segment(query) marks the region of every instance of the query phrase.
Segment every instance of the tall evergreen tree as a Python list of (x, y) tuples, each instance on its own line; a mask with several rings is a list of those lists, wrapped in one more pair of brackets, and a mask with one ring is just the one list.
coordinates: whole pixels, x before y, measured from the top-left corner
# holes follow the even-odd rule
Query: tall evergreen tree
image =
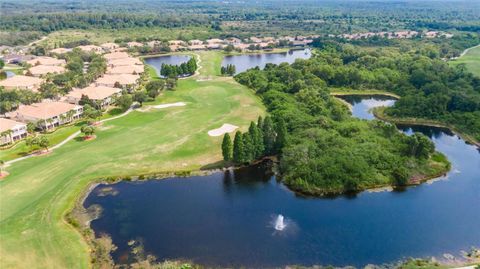
[(233, 153), (233, 147), (231, 139), (229, 134), (227, 132), (224, 136), (222, 143), (222, 151), (223, 157), (225, 161), (231, 161), (233, 157), (232, 155)]
[(263, 137), (265, 149), (265, 153), (266, 155), (273, 154), (274, 152), (275, 142), (275, 138), (276, 136), (272, 120), (268, 115), (264, 120), (263, 125)]
[(260, 115), (258, 118), (257, 125), (260, 130), (263, 130), (263, 119)]
[(257, 159), (263, 156), (264, 150), (263, 137), (260, 130), (257, 125), (253, 122), (252, 121), (249, 127), (249, 133), (252, 139), (253, 144), (254, 148), (254, 158)]
[(242, 134), (241, 132), (237, 131), (234, 138), (233, 147), (233, 161), (238, 164), (243, 162), (245, 158), (244, 157), (244, 148)]
[(276, 153), (280, 153), (286, 142), (287, 130), (285, 122), (283, 119), (284, 118), (279, 118), (279, 119), (276, 125), (276, 134), (275, 147), (275, 151)]
[(248, 133), (246, 133), (242, 135), (243, 144), (243, 148), (244, 162), (251, 162), (253, 159), (254, 161), (255, 149), (251, 135)]

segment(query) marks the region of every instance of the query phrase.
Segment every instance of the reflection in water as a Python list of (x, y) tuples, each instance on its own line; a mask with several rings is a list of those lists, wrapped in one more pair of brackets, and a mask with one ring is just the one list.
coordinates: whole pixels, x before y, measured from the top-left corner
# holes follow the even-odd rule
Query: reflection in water
[(162, 64), (177, 65), (188, 62), (189, 61), (191, 57), (187, 55), (164, 55), (166, 56), (162, 56), (147, 58), (144, 59), (145, 63), (153, 67), (155, 70), (158, 76), (160, 76), (161, 68)]
[(228, 56), (224, 57), (222, 62), (222, 66), (226, 66), (229, 64), (235, 65), (237, 74), (258, 66), (261, 70), (268, 64), (279, 64), (285, 62), (291, 64), (297, 59), (307, 59), (311, 57), (311, 51), (312, 50), (308, 49), (300, 50), (291, 50), (287, 52), (279, 53), (270, 53), (248, 54)]
[[(186, 259), (211, 267), (283, 267), (289, 264), (311, 265), (315, 264), (343, 266), (352, 265), (360, 267), (370, 263), (379, 264), (396, 261), (405, 257), (440, 257), (445, 253), (459, 254), (460, 250), (467, 250), (472, 246), (480, 247), (480, 214), (476, 214), (480, 200), (480, 154), (474, 146), (468, 145), (457, 136), (438, 128), (414, 127), (400, 127), (407, 132), (420, 131), (431, 137), (439, 151), (447, 155), (453, 166), (452, 172), (448, 173), (448, 179), (403, 190), (374, 193), (362, 192), (353, 197), (340, 196), (329, 198), (300, 197), (289, 191), (272, 176), (263, 165), (217, 173), (202, 177), (198, 176), (141, 182), (122, 182), (112, 185), (118, 195), (100, 195), (94, 190), (86, 199), (84, 205), (99, 204), (104, 208), (102, 216), (90, 223), (96, 234), (109, 233), (118, 249), (112, 254), (115, 260), (120, 263), (129, 249), (128, 242), (133, 239), (142, 239), (146, 251), (160, 259)], [(279, 214), (284, 216), (285, 230), (277, 232), (274, 227)], [(96, 189), (106, 187), (100, 184)]]

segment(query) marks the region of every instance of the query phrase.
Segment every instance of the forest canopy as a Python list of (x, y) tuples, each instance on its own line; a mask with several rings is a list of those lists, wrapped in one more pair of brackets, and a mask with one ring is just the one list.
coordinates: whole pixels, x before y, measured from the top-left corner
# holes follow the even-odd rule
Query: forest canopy
[[(350, 63), (355, 62), (355, 56), (344, 62), (342, 55), (356, 55), (359, 50), (333, 49), (320, 52), (311, 60), (297, 60), (293, 65), (283, 64), (278, 65), (268, 64), (263, 71), (256, 67), (236, 76), (237, 81), (255, 90), (262, 98), (276, 126), (285, 124), (287, 133), (281, 147), (272, 153), (279, 154), (282, 177), (285, 183), (297, 191), (312, 194), (326, 194), (358, 191), (368, 188), (389, 185), (407, 185), (412, 178), (427, 177), (445, 172), (449, 165), (442, 154), (435, 152), (433, 143), (421, 134), (407, 136), (399, 132), (394, 125), (377, 120), (365, 121), (351, 117), (347, 107), (330, 95), (330, 90), (337, 86), (351, 86), (365, 78), (373, 79), (371, 74), (363, 73), (355, 66), (343, 66), (346, 62)], [(394, 58), (387, 61), (393, 65)], [(381, 83), (385, 83), (383, 75)]]

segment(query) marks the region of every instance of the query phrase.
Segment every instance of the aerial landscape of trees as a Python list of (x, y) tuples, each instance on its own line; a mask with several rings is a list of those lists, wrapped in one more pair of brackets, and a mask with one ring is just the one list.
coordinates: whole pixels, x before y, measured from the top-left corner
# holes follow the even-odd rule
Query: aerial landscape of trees
[[(346, 52), (334, 50), (320, 52), (318, 56), (308, 60), (297, 60), (293, 65), (283, 64), (277, 65), (269, 64), (262, 70), (255, 68), (235, 76), (237, 81), (255, 90), (262, 98), (272, 118), (273, 131), (268, 135), (263, 125), (263, 131), (265, 151), (261, 156), (267, 156), (280, 153), (280, 168), (284, 182), (292, 188), (305, 193), (322, 194), (357, 191), (371, 187), (391, 184), (396, 185), (407, 185), (410, 177), (422, 175), (426, 176), (448, 170), (448, 163), (442, 161), (441, 154), (434, 152), (434, 147), (429, 139), (420, 134), (409, 137), (397, 131), (394, 125), (376, 120), (370, 121), (363, 121), (351, 117), (346, 107), (329, 95), (330, 87), (353, 87), (361, 84), (366, 79), (373, 85), (378, 82), (368, 80), (373, 78), (365, 68), (358, 69), (355, 64), (344, 66), (344, 58), (338, 57), (342, 55), (353, 64), (357, 58), (372, 63), (372, 59), (358, 55), (358, 50), (345, 48)], [(235, 163), (247, 163), (258, 158), (251, 155), (250, 145), (254, 132), (250, 131), (246, 134), (236, 133), (233, 143), (233, 154), (232, 158)], [(384, 86), (388, 80), (378, 74)], [(400, 77), (381, 69), (395, 79)], [(386, 62), (393, 63), (393, 59), (381, 58)]]
[[(0, 81), (18, 75), (37, 76), (28, 59), (44, 55), (65, 60), (65, 72), (39, 75), (44, 83), (21, 90), (21, 85), (0, 87), (0, 118), (16, 128), (1, 128), (0, 167), (0, 240), (0, 264), (7, 268), (214, 268), (231, 267), (363, 268), (357, 258), (369, 260), (365, 268), (436, 269), (465, 266), (480, 262), (479, 247), (464, 252), (462, 248), (480, 236), (474, 228), (479, 222), (475, 214), (480, 138), (480, 57), (480, 0), (253, 0), (231, 1), (203, 0), (0, 0)], [(51, 101), (77, 103), (84, 108), (58, 114), (59, 125), (51, 118), (31, 120), (11, 112), (23, 105)], [(443, 264), (437, 257), (428, 260), (408, 258), (456, 251), (462, 253)], [(114, 86), (109, 97), (78, 90), (96, 85)], [(116, 68), (117, 61), (107, 60), (126, 55), (137, 58), (134, 68)], [(189, 61), (159, 65), (147, 57), (181, 57)], [(81, 45), (96, 45), (96, 53), (79, 50)], [(264, 65), (240, 73), (251, 61)], [(356, 118), (360, 107), (369, 119)], [(441, 182), (409, 188), (428, 180)], [(126, 86), (124, 80), (138, 76), (134, 83)], [(389, 107), (375, 106), (385, 97)], [(290, 63), (272, 64), (276, 59), (287, 59)], [(229, 60), (238, 56), (249, 62)], [(18, 125), (2, 118), (23, 122)], [(415, 35), (396, 35), (401, 31)], [(107, 82), (96, 81), (104, 75)]]
[[(115, 29), (148, 28), (181, 29), (192, 27), (199, 27), (210, 30), (210, 35), (218, 37), (229, 36), (247, 37), (252, 35), (311, 34), (338, 34), (367, 31), (420, 30), (430, 29), (435, 30), (455, 30), (477, 32), (480, 28), (478, 20), (479, 1), (449, 1), (440, 5), (435, 1), (413, 1), (388, 3), (363, 1), (343, 2), (323, 0), (319, 6), (312, 0), (292, 1), (284, 1), (279, 8), (278, 2), (273, 0), (232, 2), (225, 3), (214, 1), (140, 1), (138, 5), (121, 5), (116, 1), (111, 0), (99, 2), (93, 1), (78, 1), (59, 2), (53, 7), (47, 2), (34, 0), (22, 1), (7, 0), (0, 3), (1, 14), (0, 19), (0, 45), (20, 45), (39, 38), (43, 34), (64, 30), (79, 29)], [(458, 21), (458, 16), (461, 12), (463, 21)]]

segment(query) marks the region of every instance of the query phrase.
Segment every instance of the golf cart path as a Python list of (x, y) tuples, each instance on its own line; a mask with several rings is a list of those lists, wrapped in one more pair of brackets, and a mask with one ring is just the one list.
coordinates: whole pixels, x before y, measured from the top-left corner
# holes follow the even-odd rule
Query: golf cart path
[[(62, 146), (76, 137), (81, 133), (81, 131), (77, 131), (71, 135), (61, 142), (50, 148), (50, 151), (54, 150), (61, 147)], [(134, 103), (128, 110), (121, 114), (113, 117), (98, 121), (100, 123), (106, 122), (120, 118), (125, 116), (134, 111), (135, 104)], [(6, 167), (7, 166), (20, 161), (33, 157), (38, 156), (35, 154), (30, 154), (23, 157), (18, 158), (5, 162)]]

